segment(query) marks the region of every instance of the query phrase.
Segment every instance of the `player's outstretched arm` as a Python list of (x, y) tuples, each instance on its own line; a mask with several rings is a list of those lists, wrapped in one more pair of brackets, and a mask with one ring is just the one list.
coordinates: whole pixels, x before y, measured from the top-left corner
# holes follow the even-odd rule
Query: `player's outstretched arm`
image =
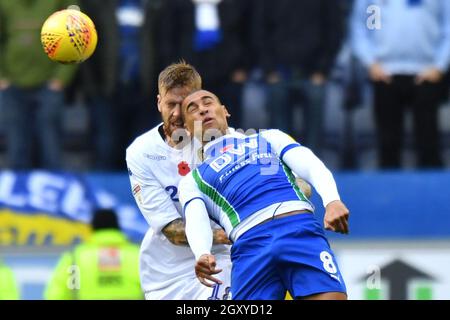
[[(177, 245), (189, 245), (186, 235), (185, 228), (185, 224), (182, 218), (174, 220), (167, 225), (162, 229), (162, 232), (172, 244)], [(225, 244), (230, 245), (231, 243), (223, 229), (213, 229), (213, 244)]]
[[(300, 147), (289, 150), (285, 155), (284, 160), (289, 167), (297, 174), (311, 183), (318, 192), (321, 197), (326, 210), (324, 220), (324, 225), (325, 229), (345, 234), (349, 234), (349, 225), (348, 223), (349, 211), (342, 201), (340, 199), (335, 181), (332, 174), (325, 166), (308, 148), (303, 147)], [(297, 161), (302, 158), (301, 162)]]
[(326, 211), (324, 219), (324, 225), (326, 229), (346, 234), (350, 231), (348, 221), (349, 211), (341, 201), (333, 175), (319, 158), (308, 148), (301, 146), (290, 137), (284, 133), (278, 130), (269, 130), (265, 132), (265, 137), (288, 167), (297, 175), (296, 183), (300, 186), (302, 182), (298, 180), (300, 178), (304, 179), (314, 187), (321, 197)]

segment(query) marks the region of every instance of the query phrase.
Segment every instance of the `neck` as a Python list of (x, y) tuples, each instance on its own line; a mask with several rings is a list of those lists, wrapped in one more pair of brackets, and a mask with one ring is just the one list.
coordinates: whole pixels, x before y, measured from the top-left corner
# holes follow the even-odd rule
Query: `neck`
[(174, 142), (170, 137), (166, 135), (165, 140), (165, 141), (168, 145), (172, 147), (176, 147), (177, 143)]
[(228, 128), (224, 129), (217, 129), (217, 132), (215, 132), (216, 134), (210, 136), (204, 133), (203, 134), (203, 138), (209, 137), (211, 139), (207, 140), (203, 140), (202, 138), (202, 145), (204, 146), (210, 142), (222, 137), (223, 136), (229, 133), (228, 130)]
[(164, 124), (160, 127), (159, 132), (164, 141), (171, 147), (174, 148), (182, 148), (184, 144), (182, 143), (184, 139), (181, 136), (180, 139), (176, 141), (172, 138), (172, 134), (169, 135)]
[(228, 129), (223, 129), (225, 130), (218, 130), (217, 134), (209, 136), (205, 134), (203, 134), (203, 138), (204, 138), (208, 137), (209, 139), (207, 140), (203, 140), (202, 138), (202, 144), (205, 145), (210, 142), (220, 138), (227, 134), (228, 134)]
[(166, 135), (165, 138), (165, 142), (171, 147), (177, 149), (181, 149), (185, 146), (184, 139), (183, 140), (181, 136), (181, 139), (177, 141), (173, 140), (170, 136)]

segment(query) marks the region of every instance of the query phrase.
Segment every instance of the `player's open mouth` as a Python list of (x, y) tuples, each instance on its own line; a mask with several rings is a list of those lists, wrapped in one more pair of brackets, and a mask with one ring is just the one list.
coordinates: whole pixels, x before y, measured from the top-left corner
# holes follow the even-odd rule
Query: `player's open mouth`
[(207, 125), (212, 123), (214, 120), (214, 118), (208, 117), (203, 120), (203, 125)]
[(175, 122), (171, 124), (173, 127), (177, 128), (181, 128), (183, 127), (183, 123), (181, 122)]

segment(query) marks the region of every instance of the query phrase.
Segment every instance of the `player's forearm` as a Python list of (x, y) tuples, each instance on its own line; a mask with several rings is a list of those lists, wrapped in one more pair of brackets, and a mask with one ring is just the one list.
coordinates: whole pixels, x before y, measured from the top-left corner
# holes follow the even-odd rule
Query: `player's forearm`
[(185, 209), (186, 229), (186, 234), (190, 247), (194, 254), (197, 260), (204, 254), (210, 254), (213, 241), (213, 233), (211, 229), (208, 214), (204, 202), (199, 199), (194, 199), (186, 205)]
[(162, 229), (162, 232), (171, 243), (175, 245), (188, 245), (188, 242), (186, 237), (185, 228), (185, 224), (181, 217), (178, 219), (174, 220), (167, 225)]
[[(186, 235), (185, 225), (184, 221), (180, 218), (173, 221), (166, 226), (162, 230), (163, 233), (172, 244), (177, 245), (189, 245)], [(213, 232), (213, 244), (231, 244), (225, 233), (222, 229), (215, 229)]]
[(324, 207), (329, 203), (335, 200), (340, 200), (340, 199), (335, 181), (330, 171), (326, 167), (321, 160), (314, 155), (311, 150), (305, 147), (296, 147), (286, 152), (283, 158), (283, 160), (298, 176), (303, 178), (310, 182), (320, 195), (322, 199)]
[(231, 245), (231, 243), (223, 229), (214, 229), (213, 232), (213, 244), (217, 245), (220, 244), (224, 244)]

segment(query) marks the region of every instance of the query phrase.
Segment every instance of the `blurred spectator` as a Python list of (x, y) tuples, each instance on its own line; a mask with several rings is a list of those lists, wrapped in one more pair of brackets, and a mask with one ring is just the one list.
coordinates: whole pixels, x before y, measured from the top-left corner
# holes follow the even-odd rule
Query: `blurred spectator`
[(62, 256), (47, 287), (44, 295), (46, 299), (57, 300), (62, 299), (66, 300), (75, 299), (85, 300), (106, 299), (143, 299), (143, 294), (140, 286), (138, 265), (139, 247), (126, 239), (125, 235), (121, 232), (116, 214), (113, 210), (101, 209), (95, 212), (92, 221), (93, 234), (89, 241), (76, 247), (73, 251), (66, 253)]
[(12, 270), (2, 263), (0, 259), (0, 300), (17, 300), (20, 298), (18, 289), (14, 274), (13, 274)]
[(108, 170), (125, 169), (125, 149), (139, 134), (158, 122), (159, 117), (149, 109), (148, 105), (156, 94), (156, 84), (157, 78), (154, 33), (155, 35), (160, 0), (104, 0), (100, 1), (80, 0), (81, 10), (90, 16), (94, 22), (99, 36), (99, 40), (96, 51), (92, 57), (81, 65), (74, 87), (75, 92), (80, 89), (90, 112), (91, 117), (91, 129), (94, 136), (93, 143), (94, 149), (95, 169)]
[[(46, 1), (30, 0), (0, 0), (0, 88), (3, 92), (2, 100), (7, 141), (7, 156), (9, 160), (9, 166), (14, 169), (29, 169), (37, 166), (49, 169), (58, 169), (61, 165), (61, 149), (62, 145), (60, 128), (61, 116), (64, 105), (64, 88), (71, 80), (75, 70), (75, 66), (62, 65), (51, 61), (45, 54), (40, 41), (40, 33), (43, 22), (54, 12), (66, 8), (78, 1), (68, 0), (50, 0)], [(33, 152), (37, 152), (39, 162), (35, 165)]]
[(374, 91), (374, 113), (377, 130), (379, 165), (383, 168), (397, 168), (401, 166), (401, 157), (403, 138), (404, 120), (407, 107), (411, 108), (413, 119), (413, 131), (418, 167), (438, 167), (442, 165), (437, 114), (439, 106), (443, 99), (442, 80), (450, 62), (450, 2), (446, 0), (427, 1), (423, 0), (387, 0), (383, 1), (357, 0), (354, 7), (352, 21), (352, 46), (356, 55), (368, 70)]
[(260, 0), (254, 8), (258, 27), (254, 29), (258, 45), (259, 61), (263, 69), (268, 87), (267, 107), (269, 115), (269, 126), (283, 130), (292, 134), (297, 132), (293, 126), (293, 113), (294, 101), (302, 101), (303, 113), (303, 124), (305, 137), (298, 138), (318, 154), (322, 145), (324, 110), (325, 85), (331, 69), (343, 41), (345, 26), (345, 19), (341, 1), (329, 0)]
[(203, 79), (203, 87), (216, 93), (227, 108), (231, 115), (231, 125), (237, 128), (241, 127), (241, 112), (242, 88), (248, 76), (248, 71), (251, 65), (253, 58), (250, 35), (250, 19), (253, 8), (253, 1), (231, 0), (165, 0), (161, 15), (170, 18), (162, 19), (159, 47), (161, 51), (163, 65), (167, 65), (182, 58), (197, 68)]

